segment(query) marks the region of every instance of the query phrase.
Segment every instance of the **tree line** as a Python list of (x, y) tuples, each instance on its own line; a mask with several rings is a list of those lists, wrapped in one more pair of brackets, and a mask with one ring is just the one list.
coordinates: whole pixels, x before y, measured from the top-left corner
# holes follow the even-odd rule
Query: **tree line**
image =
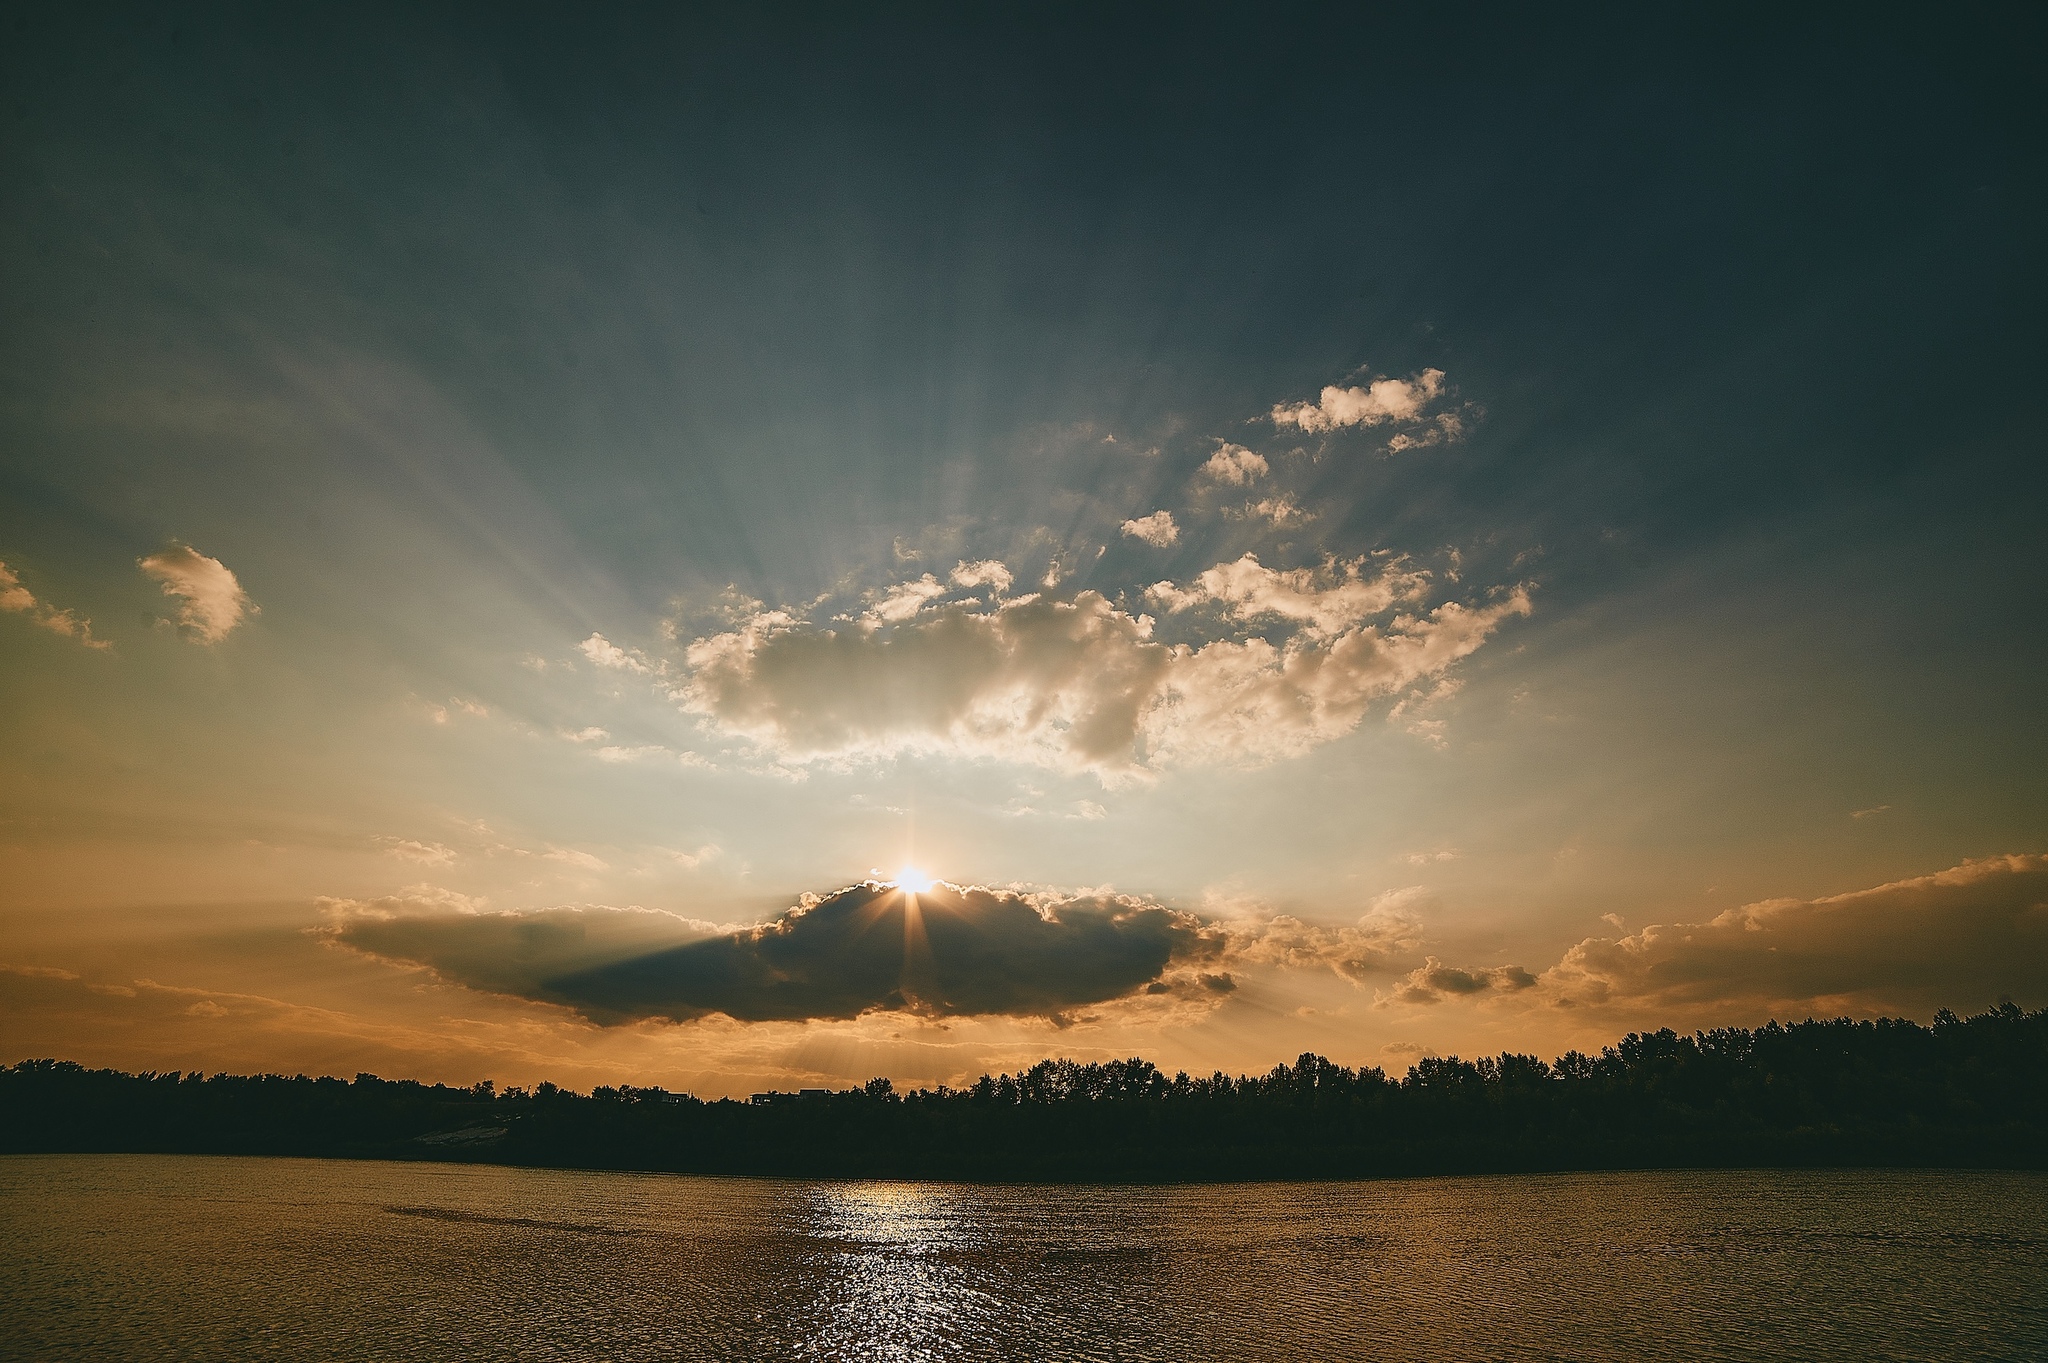
[(1695, 1032), (1634, 1032), (1596, 1055), (1423, 1058), (1399, 1078), (1307, 1054), (1260, 1075), (1168, 1075), (1143, 1058), (1088, 1064), (1062, 1059), (952, 1087), (900, 1091), (886, 1078), (856, 1088), (706, 1101), (652, 1087), (454, 1087), (380, 1078), (125, 1072), (33, 1059), (0, 1070), (0, 1151), (216, 1153), (423, 1159), (720, 1174), (1064, 1180), (1266, 1179), (1671, 1166), (1915, 1164), (2048, 1167), (2048, 1009), (2028, 1013), (2010, 1004), (1964, 1020), (1945, 1010), (1927, 1027), (1908, 1020), (1820, 1020)]

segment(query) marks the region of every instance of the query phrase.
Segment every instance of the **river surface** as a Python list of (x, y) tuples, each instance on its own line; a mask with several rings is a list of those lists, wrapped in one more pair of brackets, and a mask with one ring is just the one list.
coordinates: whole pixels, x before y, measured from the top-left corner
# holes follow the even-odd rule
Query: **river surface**
[(1775, 1359), (2048, 1360), (2048, 1175), (1991, 1172), (1845, 1171), (1643, 1172), (1334, 1183), (1131, 1187), (745, 1180), (424, 1164), (159, 1156), (0, 1156), (0, 1357), (28, 1359), (646, 1360)]

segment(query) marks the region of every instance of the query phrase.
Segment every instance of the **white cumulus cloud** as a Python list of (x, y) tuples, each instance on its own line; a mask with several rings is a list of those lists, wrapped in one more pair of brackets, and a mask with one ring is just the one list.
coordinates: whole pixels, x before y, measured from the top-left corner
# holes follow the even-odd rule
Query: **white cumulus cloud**
[(874, 623), (899, 622), (913, 617), (930, 602), (945, 595), (949, 589), (927, 572), (917, 580), (899, 583), (876, 595), (865, 618)]
[(604, 668), (646, 675), (652, 669), (645, 657), (637, 651), (612, 644), (599, 633), (594, 633), (577, 647), (593, 663)]
[(1121, 524), (1121, 531), (1124, 535), (1136, 538), (1155, 547), (1163, 548), (1175, 542), (1180, 531), (1169, 510), (1160, 510), (1143, 517), (1126, 520)]
[(1441, 394), (1446, 376), (1442, 370), (1428, 368), (1407, 380), (1385, 377), (1359, 387), (1325, 386), (1318, 401), (1275, 405), (1270, 415), (1277, 428), (1296, 427), (1304, 431), (1317, 432), (1354, 426), (1368, 426), (1420, 420), (1426, 405)]
[(177, 544), (137, 561), (142, 571), (160, 584), (163, 594), (178, 601), (178, 622), (196, 641), (210, 645), (221, 641), (248, 616), (260, 613), (231, 571), (219, 561), (185, 545)]
[(1178, 595), (1217, 603), (1236, 628), (1274, 631), (1200, 644), (1165, 644), (1152, 638), (1152, 618), (1131, 613), (1090, 590), (1065, 598), (1037, 594), (992, 604), (970, 601), (942, 605), (890, 626), (819, 627), (783, 611), (765, 611), (689, 645), (676, 697), (685, 710), (793, 764), (924, 751), (1026, 762), (1118, 779), (1175, 765), (1256, 764), (1306, 751), (1352, 731), (1373, 703), (1441, 673), (1481, 646), (1503, 620), (1530, 610), (1521, 588), (1480, 606), (1453, 602), (1371, 623), (1415, 597), (1421, 577), (1397, 566), (1367, 575), (1360, 560), (1301, 570), (1269, 570), (1249, 557), (1211, 570)]
[(1376, 572), (1367, 573), (1368, 559), (1330, 560), (1320, 567), (1281, 570), (1264, 567), (1255, 554), (1247, 553), (1235, 562), (1215, 565), (1183, 588), (1167, 580), (1152, 585), (1146, 595), (1171, 612), (1209, 604), (1220, 606), (1227, 615), (1243, 622), (1267, 617), (1287, 621), (1324, 635), (1334, 634), (1404, 602), (1416, 600), (1428, 589), (1429, 575), (1398, 560)]
[(1203, 466), (1202, 473), (1220, 483), (1242, 486), (1269, 472), (1269, 462), (1262, 456), (1244, 447), (1225, 442)]
[(957, 564), (949, 576), (954, 587), (969, 589), (984, 586), (990, 587), (998, 594), (1008, 593), (1015, 579), (1009, 568), (1001, 561), (990, 559), (971, 563), (963, 561)]

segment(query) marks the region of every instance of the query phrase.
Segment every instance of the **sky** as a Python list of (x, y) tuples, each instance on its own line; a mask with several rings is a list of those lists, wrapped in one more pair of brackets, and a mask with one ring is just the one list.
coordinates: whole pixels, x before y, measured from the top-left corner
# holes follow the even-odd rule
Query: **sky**
[(1992, 6), (1896, 20), (1250, 7), (329, 7), (70, 7), (0, 16), (0, 1060), (52, 1056), (130, 1068), (754, 1089), (959, 1081), (1057, 1056), (1256, 1072), (1308, 1050), (1399, 1074), (1418, 1056), (1593, 1048), (1628, 1031), (2048, 1005), (2048, 537), (2043, 536), (2048, 203), (2038, 14)]

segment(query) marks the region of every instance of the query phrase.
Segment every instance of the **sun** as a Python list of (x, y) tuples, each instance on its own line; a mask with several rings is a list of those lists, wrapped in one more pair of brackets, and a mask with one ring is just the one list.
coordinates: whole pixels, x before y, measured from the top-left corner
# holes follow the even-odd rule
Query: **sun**
[(893, 882), (898, 888), (913, 894), (928, 893), (935, 884), (934, 879), (915, 866), (904, 865), (896, 872)]

